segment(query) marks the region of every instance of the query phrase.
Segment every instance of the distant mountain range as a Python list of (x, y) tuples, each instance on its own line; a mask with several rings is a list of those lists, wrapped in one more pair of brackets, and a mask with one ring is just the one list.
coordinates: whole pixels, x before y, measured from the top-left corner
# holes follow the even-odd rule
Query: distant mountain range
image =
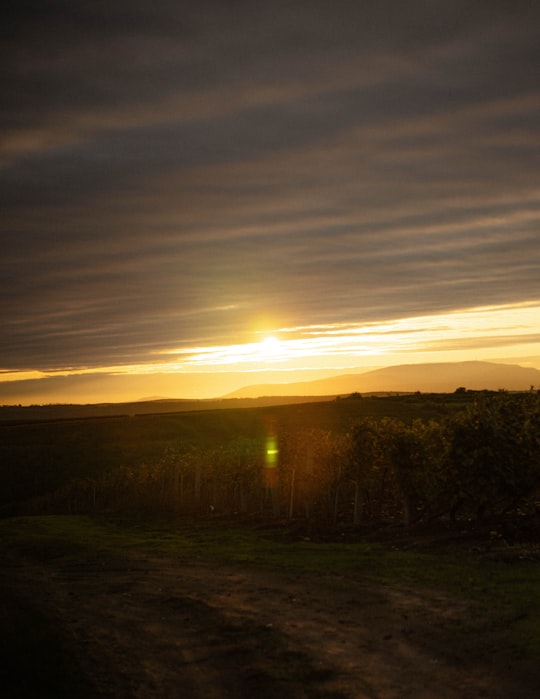
[(228, 394), (225, 398), (251, 398), (265, 396), (292, 395), (311, 396), (331, 396), (346, 395), (357, 392), (362, 393), (389, 392), (453, 392), (460, 387), (472, 390), (497, 390), (522, 391), (529, 390), (531, 385), (540, 390), (540, 370), (517, 365), (478, 361), (400, 365), (373, 370), (359, 374), (350, 374), (316, 380), (282, 384), (263, 384), (247, 386)]
[(347, 396), (353, 393), (368, 394), (421, 393), (453, 393), (459, 387), (471, 390), (490, 390), (527, 391), (533, 386), (540, 391), (540, 370), (511, 364), (476, 361), (457, 363), (440, 363), (401, 365), (315, 380), (289, 383), (262, 384), (246, 386), (224, 396), (211, 399), (175, 399), (152, 396), (139, 401), (78, 404), (74, 403), (38, 404), (23, 406), (5, 404), (0, 406), (0, 423), (19, 422), (32, 422), (38, 420), (78, 419), (125, 415), (247, 408), (331, 400), (338, 396)]

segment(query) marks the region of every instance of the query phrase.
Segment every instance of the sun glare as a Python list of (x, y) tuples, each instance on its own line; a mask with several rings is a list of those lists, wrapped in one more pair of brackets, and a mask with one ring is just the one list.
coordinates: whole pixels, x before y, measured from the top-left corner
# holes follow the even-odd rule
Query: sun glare
[(538, 352), (538, 303), (476, 308), (445, 314), (389, 320), (364, 324), (342, 323), (288, 327), (280, 327), (279, 332), (283, 339), (276, 334), (260, 335), (260, 341), (226, 346), (187, 348), (174, 351), (180, 366), (186, 369), (195, 367), (230, 368), (241, 371), (269, 369), (347, 368), (369, 364), (409, 363), (414, 356), (414, 361), (461, 361), (479, 356), (487, 360), (493, 357), (500, 357), (503, 348), (517, 356), (524, 353), (531, 355)]
[(275, 358), (279, 356), (281, 352), (281, 343), (276, 337), (272, 336), (268, 336), (260, 343), (261, 349), (263, 356), (270, 358)]
[(539, 368), (540, 346), (538, 327), (540, 303), (475, 308), (443, 314), (359, 324), (341, 323), (280, 327), (273, 335), (257, 329), (253, 341), (227, 345), (212, 345), (163, 349), (156, 351), (151, 360), (143, 364), (69, 368), (46, 371), (26, 371), (0, 370), (0, 383), (81, 374), (134, 375), (245, 372), (269, 371), (332, 370), (420, 362), (482, 360), (501, 361), (501, 357), (528, 358), (531, 364)]

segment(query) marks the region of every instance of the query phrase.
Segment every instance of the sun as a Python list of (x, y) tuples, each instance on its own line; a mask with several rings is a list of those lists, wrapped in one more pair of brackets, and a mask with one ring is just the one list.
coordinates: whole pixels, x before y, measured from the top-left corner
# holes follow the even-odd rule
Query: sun
[(281, 343), (279, 339), (273, 336), (268, 336), (261, 341), (260, 345), (262, 354), (268, 358), (275, 358), (280, 355), (282, 350)]

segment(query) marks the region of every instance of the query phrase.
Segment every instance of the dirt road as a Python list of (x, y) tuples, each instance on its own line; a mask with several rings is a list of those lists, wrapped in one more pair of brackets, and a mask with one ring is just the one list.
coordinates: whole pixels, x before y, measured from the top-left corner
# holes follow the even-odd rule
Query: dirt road
[(292, 575), (261, 570), (248, 566), (226, 567), (161, 558), (99, 562), (75, 567), (8, 562), (4, 571), (21, 596), (46, 610), (62, 629), (83, 673), (89, 678), (96, 697), (190, 699), (284, 699), (302, 697), (377, 699), (463, 699), (516, 697), (526, 699), (538, 696), (538, 684), (515, 660), (500, 653), (491, 656), (489, 649), (474, 647), (465, 633), (461, 639), (456, 630), (468, 611), (465, 606), (423, 592), (397, 592), (350, 579), (312, 574)]

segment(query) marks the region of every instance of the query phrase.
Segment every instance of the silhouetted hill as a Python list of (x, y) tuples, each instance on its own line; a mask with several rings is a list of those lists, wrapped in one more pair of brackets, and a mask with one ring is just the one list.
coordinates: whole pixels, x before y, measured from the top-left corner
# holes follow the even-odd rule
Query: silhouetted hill
[(540, 388), (540, 370), (516, 365), (477, 361), (454, 363), (439, 363), (400, 365), (378, 369), (359, 374), (351, 374), (311, 381), (282, 384), (268, 384), (247, 386), (227, 395), (228, 398), (286, 395), (318, 396), (325, 395), (329, 396), (346, 395), (356, 392), (363, 393), (388, 392), (434, 392), (447, 393), (454, 392), (459, 386), (472, 390), (499, 390), (522, 391), (530, 389), (531, 385)]
[(15, 422), (29, 422), (45, 420), (81, 419), (132, 415), (185, 412), (258, 407), (320, 401), (325, 401), (337, 396), (346, 396), (354, 393), (369, 394), (429, 392), (434, 393), (452, 393), (459, 387), (474, 390), (491, 390), (528, 391), (532, 385), (540, 390), (540, 370), (517, 365), (477, 361), (466, 362), (401, 365), (317, 380), (282, 384), (268, 384), (247, 386), (220, 398), (210, 399), (177, 399), (159, 398), (128, 402), (89, 404), (57, 404), (22, 406), (12, 405), (0, 406), (0, 423)]

